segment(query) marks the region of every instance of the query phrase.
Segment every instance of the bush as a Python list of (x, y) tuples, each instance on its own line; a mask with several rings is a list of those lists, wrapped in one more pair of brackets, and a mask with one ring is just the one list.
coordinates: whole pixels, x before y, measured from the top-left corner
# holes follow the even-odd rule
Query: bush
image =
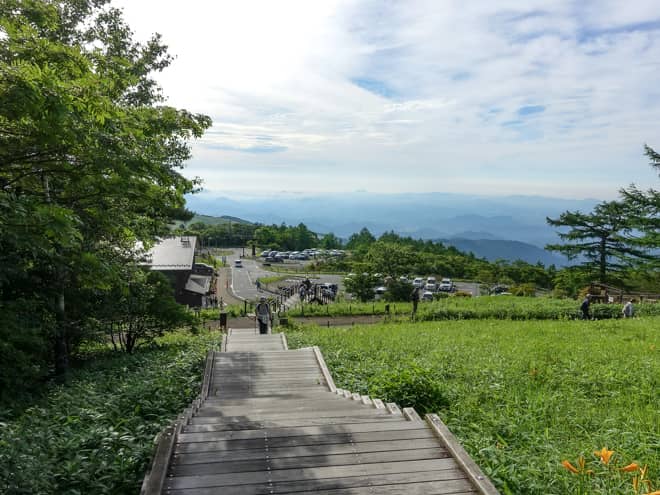
[(72, 371), (69, 383), (63, 386), (52, 386), (45, 401), (28, 409), (20, 416), (0, 425), (0, 492), (10, 494), (55, 493), (89, 493), (100, 494), (137, 493), (153, 450), (153, 439), (199, 392), (206, 350), (217, 342), (217, 335), (194, 337), (181, 331), (157, 340), (153, 349), (133, 354), (110, 352), (87, 356), (94, 360), (80, 369)]
[(49, 346), (49, 340), (53, 327), (53, 322), (47, 313), (40, 308), (33, 307), (35, 302), (15, 301), (0, 303), (0, 313), (3, 321), (0, 327), (0, 354), (2, 358), (0, 366), (0, 409), (6, 408), (10, 409), (20, 401), (27, 398), (26, 391), (34, 390), (36, 382), (46, 377), (50, 361)]
[(446, 396), (438, 376), (430, 368), (426, 368), (416, 365), (410, 365), (402, 368), (379, 373), (371, 383), (370, 388), (372, 394), (388, 402), (393, 402), (402, 407), (412, 407), (420, 414), (436, 412), (449, 407), (449, 401)]

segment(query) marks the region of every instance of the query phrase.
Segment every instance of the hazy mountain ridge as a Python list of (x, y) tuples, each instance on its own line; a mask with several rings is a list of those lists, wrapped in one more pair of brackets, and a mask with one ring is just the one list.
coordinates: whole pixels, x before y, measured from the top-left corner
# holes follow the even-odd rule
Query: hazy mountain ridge
[(501, 259), (512, 261), (519, 260), (534, 264), (540, 262), (547, 266), (554, 264), (556, 266), (565, 266), (569, 263), (566, 258), (552, 253), (531, 244), (518, 241), (490, 239), (469, 239), (454, 238), (450, 239), (439, 239), (443, 244), (453, 246), (463, 252), (472, 252), (475, 256), (486, 259), (489, 261), (495, 261)]
[[(541, 261), (545, 264), (566, 264), (564, 258), (545, 251), (542, 246), (559, 241), (555, 229), (547, 225), (546, 217), (554, 218), (566, 210), (590, 211), (598, 201), (594, 199), (575, 200), (534, 196), (513, 196), (493, 197), (443, 193), (391, 194), (355, 193), (232, 199), (225, 197), (216, 197), (209, 193), (188, 196), (188, 208), (207, 215), (222, 215), (249, 219), (258, 223), (295, 225), (303, 221), (314, 232), (323, 233), (331, 232), (344, 239), (366, 226), (376, 237), (389, 230), (401, 235), (425, 239), (443, 239), (462, 244), (465, 249), (488, 259), (524, 259), (531, 262)], [(473, 242), (466, 245), (467, 240), (491, 242)]]

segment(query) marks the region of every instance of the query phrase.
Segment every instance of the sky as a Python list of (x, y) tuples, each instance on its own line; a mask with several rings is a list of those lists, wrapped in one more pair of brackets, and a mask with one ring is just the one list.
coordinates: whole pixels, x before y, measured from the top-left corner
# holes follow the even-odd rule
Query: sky
[(658, 179), (642, 152), (645, 143), (660, 150), (660, 11), (657, 0), (492, 0), (323, 1), (319, 0), (113, 0), (140, 41), (157, 31), (176, 60), (158, 78), (170, 105), (209, 115), (214, 123), (202, 139), (192, 143), (193, 156), (183, 174), (203, 178), (206, 193), (220, 196), (308, 194), (363, 191), (385, 193), (449, 192), (496, 196), (514, 194), (576, 198), (614, 199), (622, 186), (657, 187)]

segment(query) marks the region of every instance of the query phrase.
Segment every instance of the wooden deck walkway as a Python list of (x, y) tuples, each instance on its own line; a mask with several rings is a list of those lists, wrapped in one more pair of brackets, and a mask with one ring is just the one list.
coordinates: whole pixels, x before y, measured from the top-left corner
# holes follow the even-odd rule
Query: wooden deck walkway
[(296, 494), (354, 495), (369, 494), (498, 494), (496, 490), (436, 415), (427, 415), (424, 422), (413, 409), (400, 410), (395, 404), (384, 404), (379, 400), (336, 389), (318, 347), (288, 351), (284, 334), (258, 335), (251, 329), (233, 329), (223, 340), (223, 351), (208, 354), (201, 396), (160, 437), (152, 466), (143, 483), (142, 494), (200, 495)]

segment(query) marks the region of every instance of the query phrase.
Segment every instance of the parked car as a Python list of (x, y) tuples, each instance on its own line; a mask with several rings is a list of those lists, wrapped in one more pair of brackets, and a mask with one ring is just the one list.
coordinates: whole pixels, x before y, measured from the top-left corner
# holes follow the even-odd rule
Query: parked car
[(424, 284), (424, 280), (420, 277), (418, 277), (414, 279), (412, 283), (413, 287), (420, 288), (422, 288)]
[(283, 258), (279, 256), (270, 256), (264, 259), (264, 263), (283, 263)]
[(437, 289), (437, 285), (434, 283), (429, 282), (424, 285), (424, 290), (426, 291), (435, 292)]
[(440, 283), (439, 288), (440, 291), (448, 292), (452, 292), (454, 289), (454, 285), (451, 279), (447, 278), (443, 278)]
[(433, 293), (429, 291), (425, 291), (422, 295), (421, 299), (424, 301), (433, 301)]
[(243, 267), (242, 262), (243, 261), (239, 259), (234, 261), (234, 267), (237, 268), (241, 268)]

